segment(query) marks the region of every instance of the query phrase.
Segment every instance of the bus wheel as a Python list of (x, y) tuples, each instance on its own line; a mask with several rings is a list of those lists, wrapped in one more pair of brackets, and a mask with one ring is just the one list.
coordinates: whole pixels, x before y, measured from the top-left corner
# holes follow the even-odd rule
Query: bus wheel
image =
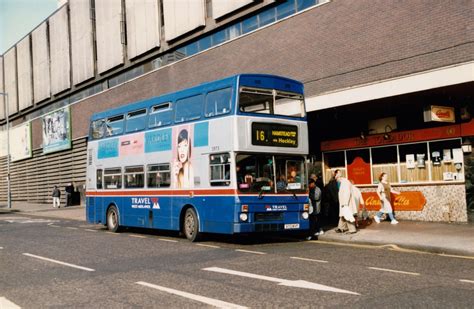
[(108, 230), (109, 230), (112, 232), (118, 232), (119, 230), (119, 216), (118, 211), (116, 206), (110, 206), (107, 212), (107, 217), (106, 221)]
[(184, 220), (184, 224), (183, 228), (186, 238), (192, 242), (198, 241), (199, 237), (199, 221), (196, 212), (193, 208), (188, 208), (185, 213)]

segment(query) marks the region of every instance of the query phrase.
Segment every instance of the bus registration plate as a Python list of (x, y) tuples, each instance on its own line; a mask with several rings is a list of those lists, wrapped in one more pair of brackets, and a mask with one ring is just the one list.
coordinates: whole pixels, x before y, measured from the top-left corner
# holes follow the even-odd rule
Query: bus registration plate
[(296, 229), (300, 228), (300, 224), (296, 223), (294, 224), (286, 224), (284, 225), (284, 229)]

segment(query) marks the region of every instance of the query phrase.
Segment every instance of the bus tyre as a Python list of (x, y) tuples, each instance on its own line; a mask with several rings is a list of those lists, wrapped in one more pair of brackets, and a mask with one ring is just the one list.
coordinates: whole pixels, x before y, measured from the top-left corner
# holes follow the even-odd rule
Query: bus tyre
[(183, 225), (183, 231), (187, 239), (191, 241), (192, 242), (198, 241), (199, 239), (199, 222), (198, 217), (195, 210), (192, 208), (188, 208), (185, 213)]
[(108, 230), (109, 230), (112, 232), (118, 232), (119, 230), (119, 214), (116, 206), (110, 206), (108, 210), (107, 211), (107, 216), (106, 221)]

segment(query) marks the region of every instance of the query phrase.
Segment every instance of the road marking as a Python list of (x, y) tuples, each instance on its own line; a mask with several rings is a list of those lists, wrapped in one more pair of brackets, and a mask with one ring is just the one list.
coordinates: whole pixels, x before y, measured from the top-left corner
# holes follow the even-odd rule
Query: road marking
[(44, 257), (31, 254), (27, 253), (23, 253), (23, 255), (39, 259), (66, 266), (83, 270), (92, 272), (96, 270), (89, 268), (80, 266), (73, 264), (68, 263)]
[(74, 227), (66, 227), (67, 229), (74, 230), (78, 230), (78, 228)]
[[(4, 249), (2, 248), (4, 247), (0, 247), (0, 250)], [(0, 306), (0, 308), (1, 308), (1, 307)]]
[(465, 259), (473, 259), (474, 261), (474, 257), (472, 256), (467, 256), (455, 255), (445, 254), (441, 253), (443, 254), (438, 254), (439, 256), (448, 257), (460, 258)]
[(396, 273), (412, 275), (416, 275), (417, 276), (421, 274), (419, 273), (412, 272), (400, 271), (396, 270), (388, 269), (373, 267), (367, 267), (370, 269), (383, 271)]
[(462, 279), (458, 280), (461, 282), (470, 283), (474, 283), (474, 281), (472, 280)]
[(10, 301), (4, 297), (0, 297), (0, 308), (3, 309), (17, 309), (22, 308), (20, 307), (14, 303)]
[(198, 246), (213, 248), (220, 248), (220, 247), (215, 245), (201, 244), (195, 244)]
[(292, 259), (307, 261), (317, 262), (322, 263), (328, 263), (328, 261), (322, 260), (311, 259), (307, 258), (295, 257), (289, 257)]
[(62, 226), (52, 225), (54, 224), (52, 224), (48, 224), (48, 226), (58, 228)]
[(339, 293), (342, 293), (356, 295), (361, 295), (355, 292), (340, 289), (316, 283), (310, 282), (303, 280), (289, 280), (260, 275), (244, 272), (237, 271), (216, 267), (211, 267), (205, 268), (203, 270), (221, 273), (239, 276), (279, 283), (278, 285), (293, 287), (303, 288), (317, 290)]
[(113, 232), (106, 231), (105, 233), (117, 236), (121, 234)]
[(247, 253), (256, 254), (263, 255), (268, 254), (264, 252), (254, 251), (240, 249), (236, 249), (235, 251)]
[(175, 240), (162, 238), (157, 238), (157, 240), (162, 241), (171, 242), (176, 243), (179, 241)]
[(219, 308), (248, 308), (243, 306), (215, 299), (202, 296), (181, 291), (165, 287), (152, 284), (145, 282), (140, 281), (135, 283), (137, 284), (155, 289), (179, 296), (197, 301)]
[(149, 238), (146, 236), (140, 235), (136, 235), (132, 234), (127, 236), (130, 236), (128, 237), (142, 238)]
[(97, 230), (88, 229), (84, 229), (85, 231), (92, 232), (97, 232)]

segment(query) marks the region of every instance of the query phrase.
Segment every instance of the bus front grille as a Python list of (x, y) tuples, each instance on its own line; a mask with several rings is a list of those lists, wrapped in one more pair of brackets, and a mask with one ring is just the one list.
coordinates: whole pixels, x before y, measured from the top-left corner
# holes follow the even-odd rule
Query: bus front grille
[(282, 221), (283, 219), (283, 213), (281, 212), (270, 212), (266, 213), (255, 213), (254, 216), (255, 222), (259, 222), (278, 221)]
[(278, 224), (266, 223), (262, 223), (260, 224), (255, 224), (255, 232), (269, 232), (282, 231), (284, 228), (284, 224)]

